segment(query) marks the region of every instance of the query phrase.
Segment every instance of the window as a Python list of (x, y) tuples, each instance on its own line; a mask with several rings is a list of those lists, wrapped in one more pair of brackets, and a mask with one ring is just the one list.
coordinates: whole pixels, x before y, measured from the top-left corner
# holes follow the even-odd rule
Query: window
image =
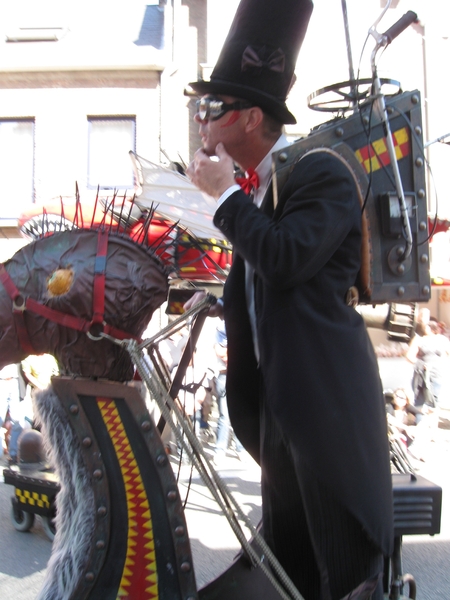
[(32, 42), (42, 42), (57, 41), (63, 37), (68, 31), (68, 20), (70, 13), (70, 8), (69, 3), (58, 0), (41, 0), (38, 2), (35, 0), (15, 0), (15, 2), (11, 2), (4, 12), (4, 19), (2, 23), (2, 28), (6, 37), (6, 41), (11, 43)]
[(58, 41), (65, 35), (66, 29), (59, 27), (26, 27), (22, 28), (18, 28), (12, 32), (7, 33), (6, 38), (6, 42), (25, 42), (48, 41)]
[(89, 133), (88, 164), (88, 187), (92, 189), (99, 187), (103, 189), (130, 189), (134, 187), (134, 181), (132, 163), (129, 156), (129, 150), (135, 151), (135, 117), (88, 117)]
[(34, 201), (34, 119), (0, 119), (0, 185), (1, 195), (0, 218), (18, 218), (22, 208)]

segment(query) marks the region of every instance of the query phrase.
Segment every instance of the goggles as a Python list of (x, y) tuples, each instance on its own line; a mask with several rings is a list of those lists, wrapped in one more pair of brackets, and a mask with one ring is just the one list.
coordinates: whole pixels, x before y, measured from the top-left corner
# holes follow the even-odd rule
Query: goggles
[(238, 101), (228, 104), (214, 97), (206, 97), (197, 101), (196, 106), (198, 116), (201, 121), (210, 120), (214, 121), (219, 119), (227, 112), (235, 110), (242, 110), (254, 106), (253, 104), (243, 101)]

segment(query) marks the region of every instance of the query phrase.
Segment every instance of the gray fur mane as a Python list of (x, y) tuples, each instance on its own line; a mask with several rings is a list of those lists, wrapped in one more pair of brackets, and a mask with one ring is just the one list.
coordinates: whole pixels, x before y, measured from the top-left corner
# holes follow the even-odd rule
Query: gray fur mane
[(89, 475), (83, 461), (80, 446), (59, 399), (51, 387), (36, 394), (34, 400), (35, 415), (40, 423), (43, 435), (46, 442), (49, 459), (59, 479), (61, 489), (56, 498), (57, 515), (55, 520), (56, 532), (51, 555), (47, 568), (45, 579), (37, 600), (70, 600), (89, 558), (89, 552), (95, 524), (95, 504)]

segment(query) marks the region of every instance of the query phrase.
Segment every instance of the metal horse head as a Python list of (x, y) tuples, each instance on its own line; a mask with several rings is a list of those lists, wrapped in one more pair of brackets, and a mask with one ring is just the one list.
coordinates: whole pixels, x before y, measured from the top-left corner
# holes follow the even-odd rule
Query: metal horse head
[(66, 374), (123, 381), (131, 379), (133, 375), (133, 366), (125, 349), (100, 336), (103, 332), (120, 339), (141, 337), (155, 311), (166, 299), (168, 288), (168, 271), (152, 249), (108, 228), (66, 230), (42, 237), (21, 249), (0, 268), (0, 368), (8, 364), (19, 362), (31, 354), (51, 353), (62, 366)]

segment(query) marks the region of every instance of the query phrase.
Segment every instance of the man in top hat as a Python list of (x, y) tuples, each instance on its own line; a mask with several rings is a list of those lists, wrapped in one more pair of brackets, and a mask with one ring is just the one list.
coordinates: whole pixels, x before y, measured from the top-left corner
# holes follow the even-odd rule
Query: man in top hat
[[(392, 493), (384, 403), (377, 362), (361, 316), (345, 302), (348, 289), (355, 285), (360, 267), (361, 233), (361, 209), (354, 180), (347, 166), (330, 152), (311, 152), (296, 163), (275, 204), (271, 181), (272, 154), (289, 144), (283, 133), (283, 124), (296, 122), (285, 103), (312, 8), (311, 0), (242, 0), (210, 81), (189, 84), (200, 97), (196, 117), (203, 145), (186, 171), (195, 184), (218, 200), (214, 223), (234, 245), (233, 265), (213, 315), (224, 313), (228, 337), (227, 397), (232, 425), (238, 438), (262, 467), (263, 535), (305, 600), (382, 599), (383, 556), (391, 555), (393, 538)], [(234, 180), (234, 162), (249, 176), (243, 190)]]

